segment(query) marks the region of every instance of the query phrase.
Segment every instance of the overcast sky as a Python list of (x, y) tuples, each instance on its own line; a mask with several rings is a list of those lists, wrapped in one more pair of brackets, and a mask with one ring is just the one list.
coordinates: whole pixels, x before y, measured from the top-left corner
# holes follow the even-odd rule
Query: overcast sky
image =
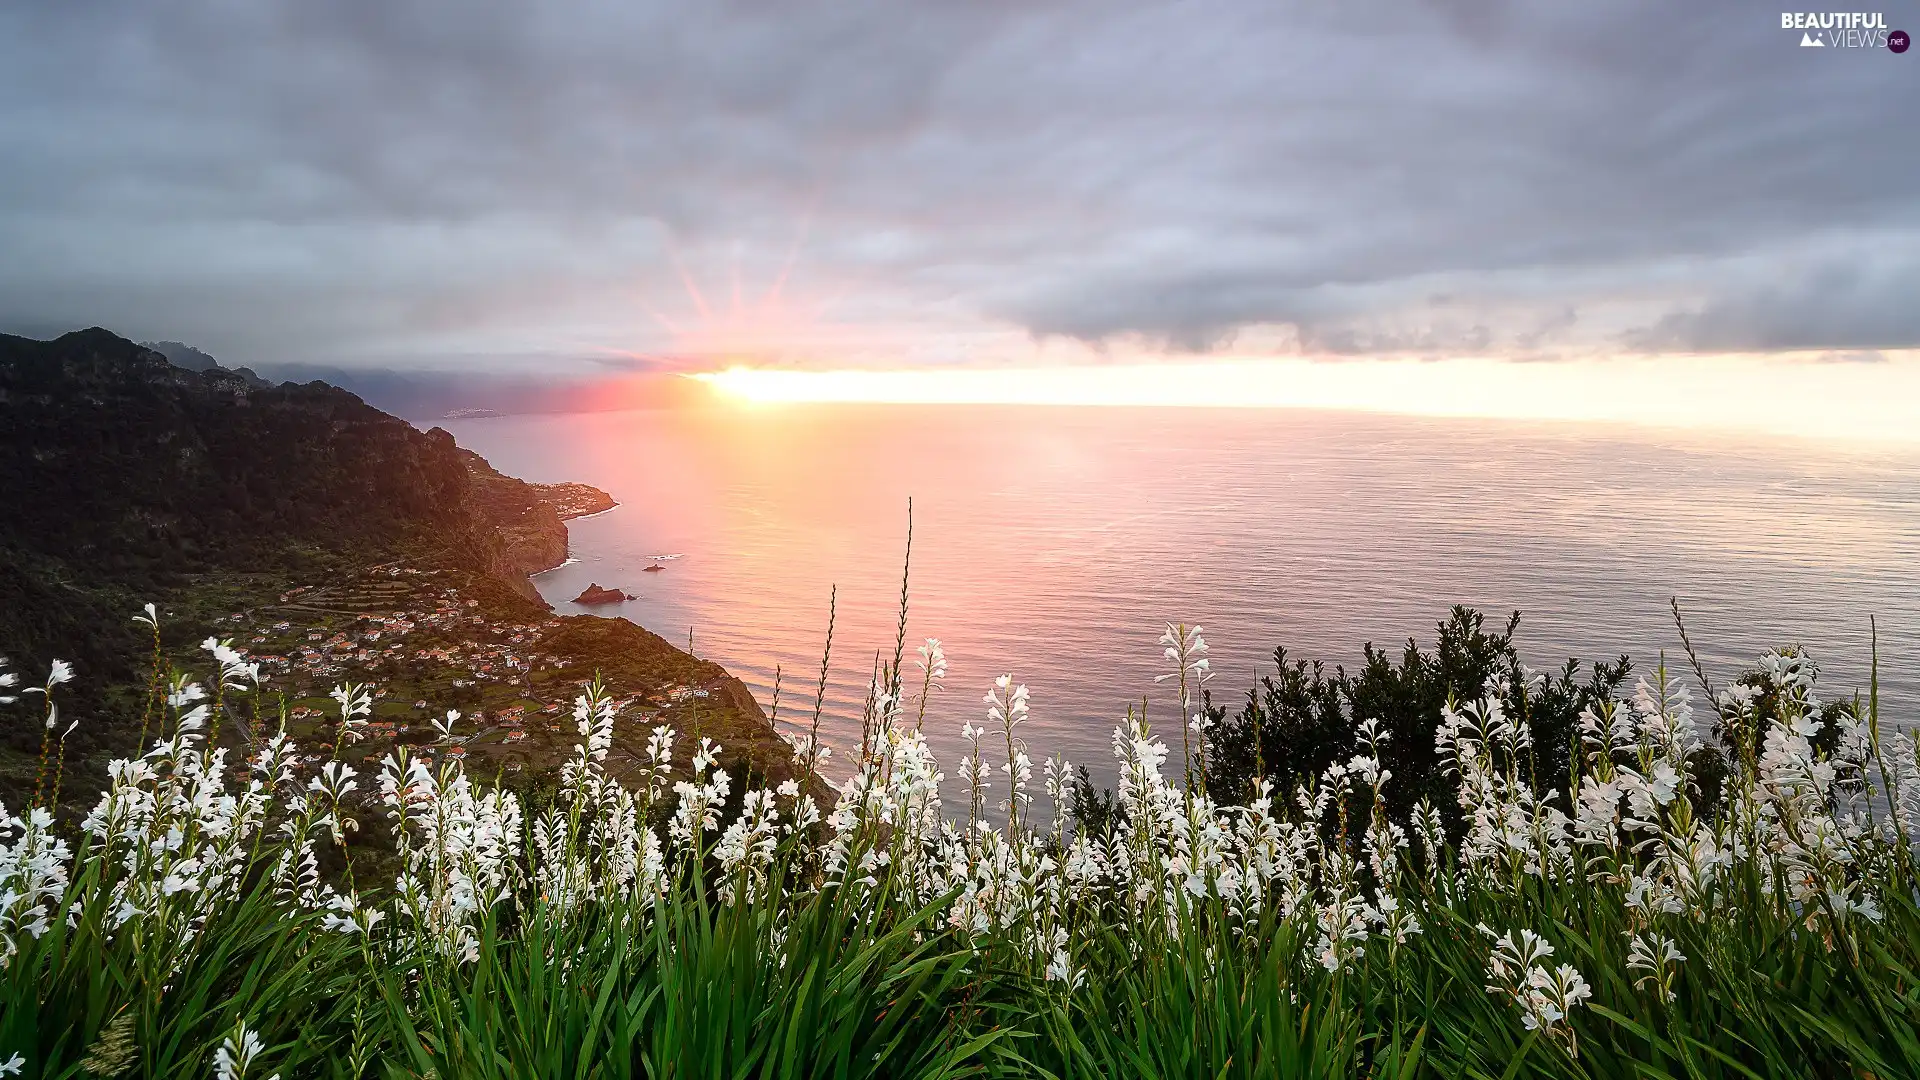
[[(804, 2), (186, 2), (66, 0), (0, 6), (0, 329), (42, 336), (96, 323), (140, 339), (183, 339), (230, 362), (563, 368), (585, 363), (707, 366), (722, 358), (819, 365), (996, 364), (1049, 356), (1275, 354), (1562, 359), (1649, 352), (1798, 352), (1865, 360), (1920, 345), (1920, 52), (1802, 47), (1774, 8), (1750, 3), (1449, 0), (1420, 3)], [(1889, 26), (1920, 30), (1911, 2), (1885, 9)]]

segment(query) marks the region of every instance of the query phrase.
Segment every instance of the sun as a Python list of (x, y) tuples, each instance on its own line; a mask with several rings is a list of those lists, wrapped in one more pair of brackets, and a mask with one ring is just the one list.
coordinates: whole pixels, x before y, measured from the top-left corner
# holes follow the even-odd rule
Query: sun
[(1149, 363), (824, 370), (737, 363), (691, 376), (732, 401), (764, 405), (818, 403), (1246, 408), (1297, 408), (1536, 421), (1617, 422), (1873, 442), (1920, 441), (1920, 355), (1902, 355), (1883, 364), (1833, 365), (1797, 357), (1717, 356), (1655, 357), (1632, 356), (1526, 365), (1493, 358), (1460, 358), (1439, 362), (1398, 359), (1229, 358)]

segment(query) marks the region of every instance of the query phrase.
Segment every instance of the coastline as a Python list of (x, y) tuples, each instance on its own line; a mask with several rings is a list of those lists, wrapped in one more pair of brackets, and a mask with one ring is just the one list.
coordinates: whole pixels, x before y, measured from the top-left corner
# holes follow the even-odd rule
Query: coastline
[(622, 504), (616, 502), (603, 509), (585, 513), (562, 515), (562, 521), (579, 520), (601, 516), (619, 508)]
[[(556, 513), (562, 525), (562, 530), (566, 533), (566, 523), (575, 520), (582, 520), (603, 515), (619, 508), (621, 503), (615, 502), (605, 508), (585, 513), (570, 514), (562, 512), (556, 507)], [(541, 569), (526, 572), (526, 576), (531, 579), (577, 563), (579, 559), (571, 554), (571, 540), (569, 532), (566, 536), (567, 550), (566, 557), (559, 562)]]
[[(683, 705), (705, 717), (693, 722), (693, 730), (705, 726), (747, 770), (771, 777), (793, 776), (789, 744), (745, 683), (714, 661), (701, 660), (623, 615), (586, 612), (560, 615), (532, 583), (534, 578), (583, 561), (572, 554), (569, 522), (607, 514), (623, 505), (601, 491), (583, 483), (532, 484), (499, 474), (486, 465), (486, 472), (514, 484), (523, 484), (555, 520), (566, 557), (548, 567), (522, 573), (537, 602), (562, 629), (553, 645), (556, 652), (572, 661), (590, 665), (638, 699), (639, 706), (654, 717), (680, 725), (676, 718), (662, 715), (682, 707), (670, 684), (701, 688), (698, 697), (687, 697)], [(608, 505), (582, 513), (567, 513), (564, 500), (593, 506), (604, 500)], [(822, 801), (828, 798), (829, 786), (817, 777), (813, 794)], [(662, 664), (683, 670), (672, 680), (663, 680), (658, 671)], [(616, 748), (630, 756), (633, 752), (624, 739), (616, 739)], [(656, 558), (677, 559), (681, 552)]]

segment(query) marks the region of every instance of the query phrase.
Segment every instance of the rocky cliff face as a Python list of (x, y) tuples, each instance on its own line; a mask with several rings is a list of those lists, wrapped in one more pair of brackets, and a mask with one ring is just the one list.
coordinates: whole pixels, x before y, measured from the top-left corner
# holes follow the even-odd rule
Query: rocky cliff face
[(463, 449), (458, 451), (470, 481), (469, 500), (476, 513), (489, 522), (501, 540), (503, 565), (519, 575), (535, 574), (562, 564), (568, 556), (568, 532), (556, 507), (543, 496), (538, 486), (498, 473), (479, 455)]
[(538, 555), (565, 554), (565, 530), (551, 509), (532, 508), (527, 529), (516, 519), (502, 529), (493, 489), (475, 483), (466, 454), (443, 429), (422, 432), (325, 383), (263, 387), (223, 368), (194, 372), (172, 365), (162, 354), (95, 328), (45, 342), (0, 335), (0, 522), (0, 636), (11, 650), (32, 655), (126, 621), (127, 604), (209, 572), (270, 575), (337, 562), (374, 561), (404, 551), (491, 576), (522, 597), (539, 602), (525, 574)]
[[(365, 602), (375, 590), (365, 582), (409, 570), (429, 573), (471, 607), (476, 635), (502, 624), (539, 622), (558, 629), (543, 648), (588, 672), (603, 672), (620, 693), (658, 697), (679, 688), (691, 695), (679, 706), (764, 776), (784, 777), (786, 749), (741, 683), (631, 623), (581, 616), (551, 621), (526, 576), (567, 558), (566, 517), (607, 509), (613, 500), (586, 485), (532, 485), (502, 475), (439, 428), (423, 432), (326, 383), (266, 385), (226, 369), (186, 370), (152, 350), (95, 328), (45, 342), (0, 335), (0, 651), (26, 672), (43, 671), (53, 657), (76, 662), (82, 679), (66, 692), (62, 708), (86, 721), (67, 745), (73, 775), (98, 777), (107, 756), (129, 752), (141, 724), (140, 689), (153, 642), (128, 617), (152, 600), (163, 613), (164, 654), (203, 669), (197, 641), (273, 625), (260, 611), (292, 612), (289, 589), (304, 593), (303, 617), (359, 616), (368, 603), (347, 603), (340, 582), (358, 582)], [(39, 718), (16, 708), (0, 711), (0, 800), (14, 805), (34, 785)], [(404, 684), (406, 672), (386, 669), (357, 676)]]
[(192, 372), (173, 366), (160, 354), (98, 329), (43, 342), (0, 336), (0, 501), (36, 507), (32, 514), (8, 518), (6, 540), (114, 565), (155, 561), (178, 565), (245, 556), (267, 540), (298, 536), (333, 546), (394, 538), (412, 529), (438, 530), (449, 544), (485, 543), (484, 537), (457, 535), (471, 526), (466, 469), (446, 431), (421, 432), (342, 391), (319, 383), (261, 388), (225, 371)]

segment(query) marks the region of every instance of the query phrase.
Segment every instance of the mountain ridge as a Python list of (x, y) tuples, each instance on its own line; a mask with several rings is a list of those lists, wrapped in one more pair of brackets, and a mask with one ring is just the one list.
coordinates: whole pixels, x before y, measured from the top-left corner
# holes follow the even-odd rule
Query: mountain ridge
[[(301, 617), (317, 621), (307, 629), (336, 637), (365, 637), (373, 622), (428, 604), (420, 582), (473, 608), (476, 635), (508, 626), (578, 647), (558, 665), (620, 672), (636, 702), (680, 687), (683, 697), (660, 707), (669, 722), (682, 699), (713, 710), (712, 731), (732, 738), (763, 775), (778, 771), (784, 749), (749, 693), (719, 666), (689, 656), (635, 624), (583, 615), (556, 620), (527, 577), (567, 558), (566, 517), (610, 507), (613, 499), (584, 485), (535, 485), (501, 474), (442, 428), (421, 430), (326, 382), (267, 384), (217, 365), (196, 371), (99, 327), (45, 341), (0, 335), (0, 503), (13, 511), (0, 518), (0, 652), (31, 673), (57, 658), (77, 663), (82, 710), (111, 718), (76, 733), (76, 754), (83, 759), (129, 750), (126, 735), (138, 701), (128, 696), (152, 647), (129, 617), (150, 601), (164, 610), (168, 656), (185, 663), (202, 637), (250, 634), (257, 650), (293, 655), (288, 625)], [(388, 655), (350, 649), (343, 671), (364, 660), (370, 678), (388, 678), (402, 695), (426, 695), (414, 686), (461, 687)], [(28, 754), (39, 738), (16, 706), (0, 713), (0, 742)], [(505, 687), (470, 693), (485, 680), (470, 672), (461, 701), (503, 708)], [(0, 760), (0, 799), (19, 794), (25, 765)], [(313, 693), (332, 661), (287, 684), (286, 694)], [(517, 673), (527, 697), (552, 698), (560, 689), (534, 687), (531, 670)], [(353, 600), (326, 607), (311, 600), (329, 590)], [(305, 605), (287, 603), (288, 591), (306, 593)]]

